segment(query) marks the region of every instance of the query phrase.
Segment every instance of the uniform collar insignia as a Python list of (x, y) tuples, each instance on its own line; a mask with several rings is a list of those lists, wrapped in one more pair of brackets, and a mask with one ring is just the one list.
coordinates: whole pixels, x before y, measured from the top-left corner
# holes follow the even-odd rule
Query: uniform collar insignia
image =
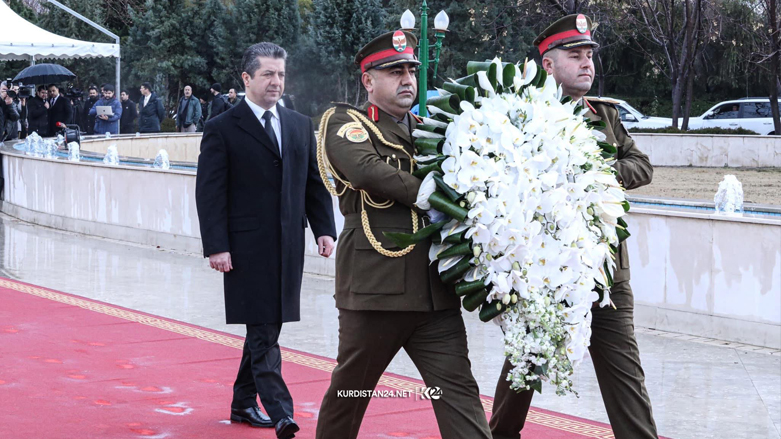
[(377, 106), (375, 105), (370, 105), (367, 110), (367, 113), (370, 119), (374, 122), (378, 122), (379, 120), (379, 110)]

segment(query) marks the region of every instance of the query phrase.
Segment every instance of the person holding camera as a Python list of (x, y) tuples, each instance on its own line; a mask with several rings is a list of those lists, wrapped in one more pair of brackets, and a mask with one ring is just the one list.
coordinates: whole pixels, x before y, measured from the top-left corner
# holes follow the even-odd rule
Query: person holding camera
[[(119, 123), (122, 113), (122, 107), (115, 95), (115, 89), (113, 85), (106, 83), (103, 87), (103, 97), (96, 102), (89, 112), (89, 116), (96, 116), (94, 130), (96, 134), (108, 133), (113, 134), (119, 134)], [(98, 115), (97, 108), (106, 106), (111, 107), (111, 115), (102, 114)]]
[[(8, 138), (15, 139), (18, 134), (18, 130), (17, 123), (19, 119), (19, 113), (14, 104), (14, 98), (8, 94), (9, 88), (11, 81), (10, 80), (0, 83), (0, 143)], [(16, 96), (15, 92), (11, 91), (13, 96)], [(13, 134), (13, 137), (9, 137), (9, 134)]]
[(37, 87), (37, 95), (27, 102), (27, 129), (28, 135), (34, 132), (43, 137), (48, 136), (49, 129), (48, 112), (50, 106), (48, 100), (48, 92), (44, 84)]

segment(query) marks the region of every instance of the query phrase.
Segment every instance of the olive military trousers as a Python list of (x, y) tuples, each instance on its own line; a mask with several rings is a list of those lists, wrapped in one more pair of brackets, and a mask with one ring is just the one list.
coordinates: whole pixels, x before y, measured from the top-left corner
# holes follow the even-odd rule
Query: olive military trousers
[[(358, 311), (339, 309), (339, 342), (337, 365), (332, 374), (331, 385), (324, 397), (319, 414), (316, 435), (317, 439), (357, 439), (363, 417), (371, 398), (340, 397), (337, 391), (373, 390), (388, 365), (400, 349), (404, 349), (417, 367), (427, 387), (440, 387), (442, 397), (431, 400), (442, 439), (490, 439), (490, 434), (485, 412), (480, 400), (478, 386), (472, 374), (468, 356), (465, 326), (459, 309), (429, 312), (393, 311)], [(426, 399), (414, 402), (424, 407), (429, 403)]]
[[(654, 439), (658, 438), (650, 401), (644, 382), (645, 378), (640, 360), (639, 349), (635, 338), (633, 317), (634, 303), (632, 291), (628, 281), (616, 283), (611, 289), (611, 297), (616, 307), (592, 308), (593, 315), (591, 344), (589, 348), (602, 396), (615, 438), (620, 439)], [(527, 416), (534, 392), (530, 390), (519, 393), (511, 389), (506, 377), (513, 366), (506, 358), (497, 385), (494, 404), (490, 425), (493, 439), (519, 439)]]

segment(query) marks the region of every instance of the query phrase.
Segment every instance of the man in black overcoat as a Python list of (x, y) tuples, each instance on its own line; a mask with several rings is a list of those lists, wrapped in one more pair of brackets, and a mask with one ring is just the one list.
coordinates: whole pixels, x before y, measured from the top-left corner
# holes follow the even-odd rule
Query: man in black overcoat
[[(270, 43), (258, 43), (245, 51), (242, 63), (246, 97), (241, 103), (206, 123), (198, 165), (196, 197), (203, 247), (212, 268), (224, 273), (224, 288), (227, 324), (247, 324), (247, 334), (231, 406), (231, 420), (259, 427), (275, 427), (277, 438), (292, 438), (299, 428), (293, 419), (293, 401), (281, 375), (281, 356), (278, 339), (282, 323), (300, 320), (300, 292), (304, 263), (305, 229), (309, 223), (317, 240), (320, 255), (330, 257), (336, 235), (331, 198), (320, 177), (316, 157), (316, 143), (312, 120), (277, 103), (284, 91), (286, 50)], [(259, 410), (255, 396), (259, 396), (268, 417)]]

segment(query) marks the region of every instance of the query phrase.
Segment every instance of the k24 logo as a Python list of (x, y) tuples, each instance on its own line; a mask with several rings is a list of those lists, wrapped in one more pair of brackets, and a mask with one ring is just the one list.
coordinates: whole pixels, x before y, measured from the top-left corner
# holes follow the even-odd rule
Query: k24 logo
[(441, 387), (422, 387), (418, 389), (417, 395), (422, 399), (431, 400), (439, 400), (442, 396), (443, 393)]

